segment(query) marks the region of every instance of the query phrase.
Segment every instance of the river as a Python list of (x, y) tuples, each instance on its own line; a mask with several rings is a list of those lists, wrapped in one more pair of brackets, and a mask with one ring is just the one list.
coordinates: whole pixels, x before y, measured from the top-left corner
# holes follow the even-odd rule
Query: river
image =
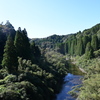
[(82, 84), (81, 78), (84, 76), (82, 76), (83, 74), (84, 73), (80, 72), (80, 70), (73, 66), (72, 68), (71, 66), (70, 72), (72, 73), (68, 73), (64, 78), (64, 83), (61, 90), (59, 94), (56, 95), (56, 100), (76, 100), (76, 98), (67, 93), (72, 90), (72, 87), (77, 85)]

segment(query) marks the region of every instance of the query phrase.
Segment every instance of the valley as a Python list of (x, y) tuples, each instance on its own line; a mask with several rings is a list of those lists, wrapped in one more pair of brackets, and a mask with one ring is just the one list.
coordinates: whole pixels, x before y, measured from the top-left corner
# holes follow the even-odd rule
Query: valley
[[(15, 30), (12, 24), (8, 21), (7, 20), (6, 24), (0, 24), (0, 100), (53, 100), (56, 98), (56, 94), (60, 95), (63, 84), (65, 95), (67, 92), (66, 98), (61, 94), (63, 99), (66, 100), (66, 99), (71, 100), (69, 97), (73, 98), (72, 100), (76, 99), (77, 97), (77, 100), (99, 100), (100, 98), (100, 24), (98, 24), (88, 29), (71, 34), (65, 35), (57, 35), (55, 34), (46, 38), (28, 38), (27, 32), (25, 28), (22, 30), (19, 26), (18, 30)], [(78, 85), (82, 85), (75, 89), (78, 89), (78, 93), (75, 93), (73, 86), (77, 86)], [(65, 76), (65, 84), (63, 83), (63, 79)], [(60, 97), (57, 97), (57, 100), (61, 100)], [(69, 79), (68, 82), (66, 82), (66, 79)], [(82, 80), (80, 82), (80, 78), (81, 76)], [(69, 84), (70, 87), (66, 88)], [(67, 93), (69, 92), (70, 94)]]

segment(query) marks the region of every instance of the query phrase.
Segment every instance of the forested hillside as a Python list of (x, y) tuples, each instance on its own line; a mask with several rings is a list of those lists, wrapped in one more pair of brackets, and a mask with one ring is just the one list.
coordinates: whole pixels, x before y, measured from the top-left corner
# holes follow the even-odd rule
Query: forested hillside
[[(27, 33), (26, 29), (23, 30), (19, 27), (17, 31), (16, 31), (12, 25), (8, 20), (6, 24), (0, 24), (0, 100), (52, 100), (55, 96), (56, 93), (58, 93), (61, 87), (63, 77), (67, 74), (67, 63), (65, 59), (62, 54), (54, 53), (50, 52), (52, 53), (52, 55), (48, 54), (42, 54), (41, 51), (34, 41), (29, 41), (31, 40), (27, 37)], [(59, 63), (58, 61), (59, 59)]]
[(42, 38), (38, 39), (40, 38), (35, 38), (31, 39), (31, 41), (35, 41), (36, 45), (37, 45), (42, 48), (49, 49), (50, 49), (54, 50), (57, 46), (57, 44), (62, 43), (67, 39), (65, 38), (67, 38), (72, 34), (68, 35), (60, 35), (62, 36), (58, 35), (55, 34), (46, 38)]
[(15, 30), (11, 23), (8, 20), (6, 24), (0, 24), (0, 100), (53, 100), (55, 96), (55, 94), (59, 92), (60, 91), (63, 78), (67, 73), (70, 66), (68, 60), (70, 60), (70, 63), (73, 63), (82, 68), (86, 71), (86, 75), (84, 77), (82, 87), (79, 89), (80, 93), (78, 96), (79, 100), (99, 100), (100, 98), (100, 77), (99, 79), (100, 73), (100, 24), (98, 24), (89, 29), (86, 29), (82, 32), (80, 31), (76, 33), (72, 34), (59, 36), (60, 35), (53, 35), (49, 37), (45, 38), (37, 39), (30, 39), (27, 37), (27, 33), (26, 28), (22, 30), (19, 26), (18, 30)]
[[(76, 67), (82, 68), (84, 69), (86, 73), (84, 77), (82, 87), (79, 89), (80, 93), (78, 96), (78, 100), (100, 100), (100, 24), (98, 24), (89, 29), (85, 29), (85, 30), (81, 32), (80, 30), (79, 32), (72, 34), (66, 35), (60, 38), (62, 42), (53, 42), (54, 48), (53, 50), (58, 52), (64, 55), (69, 59), (66, 60), (70, 59), (72, 63), (73, 63), (78, 66)], [(38, 38), (38, 42), (36, 40), (35, 42), (39, 44), (37, 45), (41, 45), (38, 43), (42, 43), (43, 45), (44, 41), (45, 40), (46, 40), (45, 42), (47, 46), (49, 39), (45, 38), (47, 39), (43, 39), (39, 40)], [(48, 47), (46, 46), (42, 46), (41, 48), (46, 51), (48, 52)], [(52, 39), (52, 41), (56, 41), (56, 36), (55, 34), (55, 38)]]
[[(40, 39), (34, 39), (35, 43), (41, 47), (41, 48), (46, 49), (49, 47), (50, 48), (55, 47), (52, 49), (54, 49), (59, 52), (63, 54), (68, 54), (72, 56), (78, 56), (76, 55), (83, 56), (81, 55), (86, 54), (86, 58), (88, 59), (92, 58), (96, 56), (99, 56), (100, 42), (100, 24), (98, 24), (89, 29), (86, 29), (82, 32), (80, 31), (76, 33), (67, 35), (60, 36), (56, 35), (51, 36), (46, 38)], [(51, 44), (53, 45), (50, 45)]]

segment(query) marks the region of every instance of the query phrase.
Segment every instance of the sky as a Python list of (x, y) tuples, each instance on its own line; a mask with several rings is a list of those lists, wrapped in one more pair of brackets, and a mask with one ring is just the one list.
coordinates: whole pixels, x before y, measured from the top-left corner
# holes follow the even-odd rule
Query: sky
[(75, 33), (79, 31), (83, 31), (85, 29), (90, 28), (95, 25), (99, 23), (100, 23), (100, 0), (0, 0), (0, 23), (2, 22), (6, 23), (7, 19), (13, 25), (16, 30), (19, 28), (17, 27), (21, 27), (22, 31), (25, 27), (26, 28), (28, 35), (29, 38), (42, 38), (47, 37), (54, 34), (60, 35), (64, 35), (72, 33)]

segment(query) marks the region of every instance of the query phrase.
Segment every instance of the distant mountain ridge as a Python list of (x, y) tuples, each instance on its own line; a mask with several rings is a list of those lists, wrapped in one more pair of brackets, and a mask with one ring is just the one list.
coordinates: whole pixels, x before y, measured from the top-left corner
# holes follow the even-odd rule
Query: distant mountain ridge
[[(85, 54), (86, 50), (86, 46), (90, 41), (90, 45), (91, 47), (93, 52), (100, 49), (100, 23), (98, 24), (97, 24), (94, 26), (88, 29), (83, 30), (82, 32), (80, 31), (76, 33), (72, 34), (64, 35), (59, 36), (61, 35), (53, 35), (46, 38), (37, 39), (33, 39), (30, 41), (33, 41), (34, 40), (37, 45), (43, 49), (54, 49), (63, 54), (77, 55), (81, 55), (80, 56), (84, 54)], [(96, 46), (94, 50), (94, 46), (96, 45), (97, 45), (97, 48)]]
[(47, 48), (52, 49), (50, 48), (55, 48), (57, 43), (61, 43), (65, 42), (68, 37), (72, 35), (73, 34), (63, 35), (57, 35), (55, 34), (48, 37), (44, 38), (35, 38), (31, 39), (31, 41), (35, 41), (36, 45), (38, 45), (42, 48)]

